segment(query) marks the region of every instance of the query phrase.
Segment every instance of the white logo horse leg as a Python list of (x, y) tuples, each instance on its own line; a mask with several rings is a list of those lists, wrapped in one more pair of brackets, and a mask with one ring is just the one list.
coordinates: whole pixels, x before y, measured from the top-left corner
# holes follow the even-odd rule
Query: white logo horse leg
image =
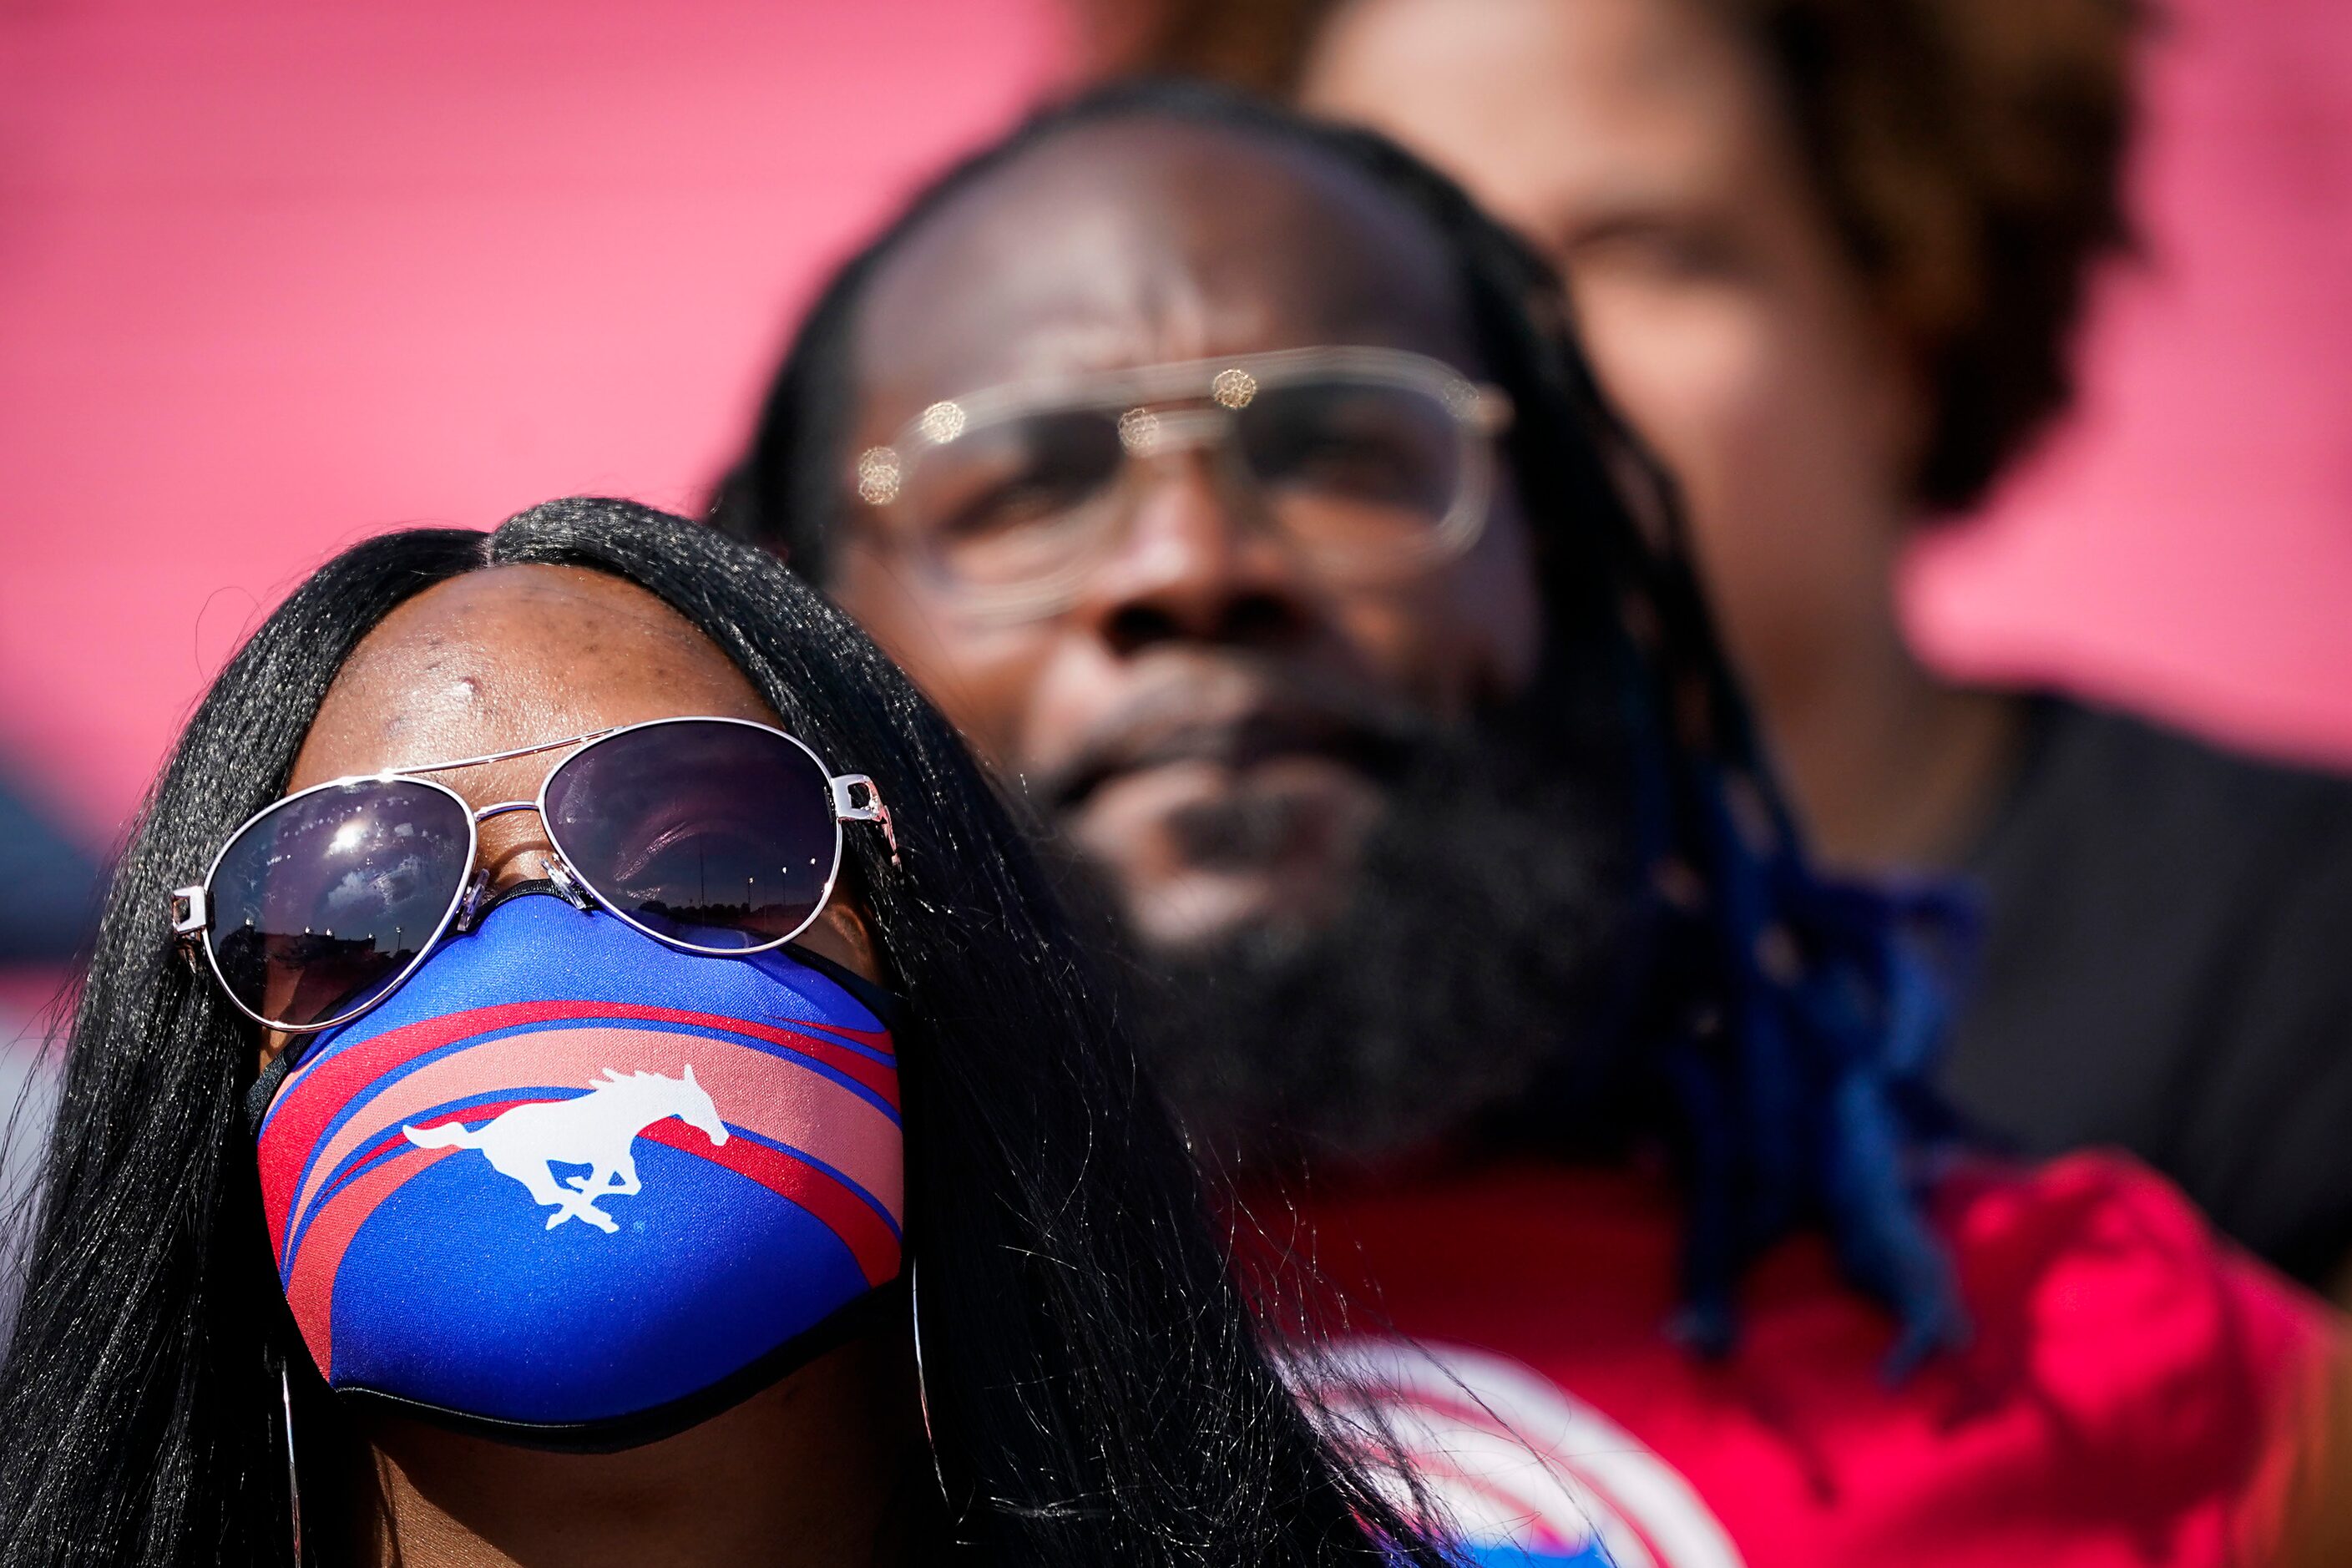
[(551, 1230), (567, 1220), (578, 1218), (610, 1235), (618, 1231), (617, 1223), (594, 1205), (597, 1199), (618, 1189), (603, 1184), (610, 1173), (600, 1169), (594, 1175), (599, 1185), (589, 1191), (590, 1176), (579, 1175), (567, 1177), (560, 1187), (547, 1160), (518, 1160), (510, 1166), (485, 1148), (494, 1168), (522, 1184), (538, 1204), (554, 1206), (558, 1211), (548, 1218), (545, 1228)]
[(635, 1195), (642, 1190), (642, 1183), (637, 1174), (633, 1152), (624, 1152), (616, 1167), (599, 1167), (590, 1173), (566, 1177), (564, 1183), (578, 1196), (561, 1200), (562, 1212), (551, 1216), (546, 1226), (551, 1229), (566, 1218), (580, 1217), (609, 1232), (616, 1228), (610, 1218), (593, 1205), (601, 1197)]

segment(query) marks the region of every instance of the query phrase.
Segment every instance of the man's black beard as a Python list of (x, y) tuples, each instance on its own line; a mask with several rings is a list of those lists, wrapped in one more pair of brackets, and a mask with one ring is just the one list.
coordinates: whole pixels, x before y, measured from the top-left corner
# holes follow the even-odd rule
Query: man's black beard
[[(1336, 919), (1256, 923), (1181, 953), (1147, 953), (1140, 1026), (1146, 1057), (1201, 1152), (1229, 1168), (1370, 1168), (1434, 1150), (1479, 1130), (1501, 1138), (1569, 1138), (1578, 1110), (1610, 1075), (1639, 962), (1632, 870), (1634, 836), (1623, 744), (1609, 702), (1539, 679), (1536, 692), (1475, 725), (1420, 734), (1387, 783), (1387, 803), (1366, 844), (1354, 891)], [(1240, 846), (1255, 839), (1244, 803), (1225, 826)]]

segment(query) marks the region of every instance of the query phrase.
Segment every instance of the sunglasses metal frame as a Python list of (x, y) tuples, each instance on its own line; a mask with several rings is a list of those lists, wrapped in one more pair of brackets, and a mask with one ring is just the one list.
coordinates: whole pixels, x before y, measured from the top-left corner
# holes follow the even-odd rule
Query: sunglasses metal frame
[[(404, 984), (454, 928), (463, 932), (487, 888), (486, 873), (478, 866), (480, 822), (518, 810), (539, 814), (549, 847), (548, 879), (565, 898), (584, 910), (592, 902), (642, 933), (677, 950), (703, 955), (738, 958), (772, 950), (798, 938), (814, 924), (833, 896), (842, 868), (845, 822), (873, 822), (881, 827), (894, 865), (900, 859), (891, 816), (871, 778), (862, 773), (835, 774), (807, 743), (780, 728), (752, 721), (713, 715), (682, 715), (619, 725), (493, 753), (340, 777), (284, 795), (247, 818), (226, 837), (200, 882), (173, 889), (169, 895), (173, 939), (192, 962), (198, 948), (224, 995), (245, 1016), (266, 1027), (292, 1035), (318, 1033), (351, 1022), (381, 1004)], [(786, 741), (809, 758), (828, 783), (834, 839), (832, 864), (808, 917), (788, 933), (752, 947), (716, 948), (690, 942), (655, 931), (617, 906), (573, 865), (546, 815), (547, 789), (558, 773), (597, 745), (625, 734), (676, 724), (729, 724), (761, 731)], [(465, 870), (431, 934), (405, 966), (359, 1006), (317, 1024), (295, 1025), (268, 1018), (246, 1005), (223, 973), (212, 939), (212, 884), (230, 849), (257, 823), (294, 803), (322, 792), (371, 783), (416, 784), (449, 797), (467, 824)], [(474, 806), (454, 788), (426, 775), (565, 749), (577, 748), (548, 768), (535, 796)]]
[[(993, 385), (932, 404), (901, 427), (890, 443), (860, 451), (851, 478), (858, 499), (886, 515), (893, 511), (920, 456), (974, 433), (1032, 414), (1129, 405), (1117, 418), (1122, 448), (1130, 462), (1198, 447), (1218, 438), (1259, 391), (1325, 376), (1341, 376), (1430, 394), (1449, 413), (1463, 441), (1463, 467), (1452, 504), (1432, 531), (1440, 548), (1432, 560), (1459, 555), (1483, 532), (1494, 481), (1493, 437), (1508, 428), (1514, 413), (1508, 395), (1498, 387), (1474, 381), (1441, 360), (1412, 351), (1365, 345), (1312, 347), (1029, 378)], [(1074, 566), (1045, 581), (1007, 588), (964, 590), (984, 599), (1000, 599), (999, 613), (1015, 618), (1052, 613), (1084, 571)], [(1213, 410), (1157, 412), (1152, 404), (1205, 399), (1218, 405)]]

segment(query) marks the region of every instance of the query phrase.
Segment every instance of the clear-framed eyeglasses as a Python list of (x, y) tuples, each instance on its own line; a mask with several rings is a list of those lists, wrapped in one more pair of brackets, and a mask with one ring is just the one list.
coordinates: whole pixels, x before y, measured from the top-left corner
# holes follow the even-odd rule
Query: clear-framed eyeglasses
[(886, 537), (977, 616), (1017, 621), (1055, 614), (1077, 599), (1094, 573), (1126, 542), (1154, 463), (1205, 453), (1239, 517), (1275, 534), (1318, 574), (1346, 584), (1411, 577), (1465, 552), (1484, 529), (1494, 489), (1495, 439), (1511, 419), (1507, 396), (1426, 355), (1385, 347), (1332, 346), (1178, 363), (1004, 384), (929, 405), (888, 443), (861, 451), (850, 477), (857, 499), (878, 518)]

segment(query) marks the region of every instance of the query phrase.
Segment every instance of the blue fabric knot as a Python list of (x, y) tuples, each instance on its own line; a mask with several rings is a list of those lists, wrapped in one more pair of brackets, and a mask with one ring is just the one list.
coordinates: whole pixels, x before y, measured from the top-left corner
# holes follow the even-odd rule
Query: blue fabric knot
[(1726, 1354), (1737, 1340), (1736, 1287), (1744, 1269), (1768, 1247), (1809, 1224), (1827, 1232), (1843, 1276), (1893, 1311), (1898, 1332), (1884, 1371), (1897, 1381), (1934, 1352), (1962, 1343), (1969, 1332), (1949, 1258), (1922, 1209), (1926, 1185), (1957, 1128), (1931, 1080), (1979, 946), (1982, 918), (1973, 889), (1948, 879), (1832, 879), (1813, 870), (1790, 838), (1761, 854), (1743, 839), (1717, 795), (1711, 906), (1696, 914), (1717, 951), (1723, 1015), (1698, 1018), (1665, 1052), (1665, 1078), (1684, 1114), (1690, 1205), (1684, 1255), (1684, 1301), (1670, 1331), (1704, 1354)]

